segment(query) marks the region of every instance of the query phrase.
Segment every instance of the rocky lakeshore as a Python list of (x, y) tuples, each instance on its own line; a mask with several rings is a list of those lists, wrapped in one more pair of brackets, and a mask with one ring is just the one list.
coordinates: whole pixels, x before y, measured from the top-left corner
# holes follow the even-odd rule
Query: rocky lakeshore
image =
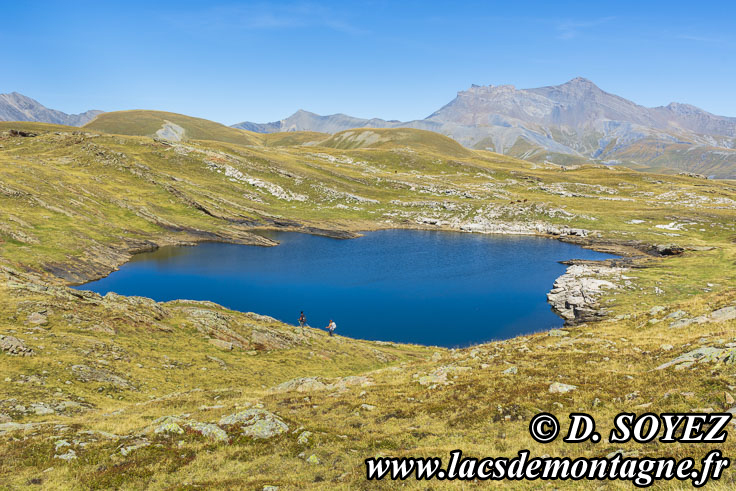
[(580, 262), (572, 261), (566, 272), (556, 280), (551, 291), (547, 294), (547, 298), (553, 310), (557, 314), (565, 321), (565, 325), (572, 325), (599, 320), (605, 317), (607, 311), (599, 304), (599, 299), (605, 290), (614, 290), (620, 288), (622, 281), (626, 281), (625, 272), (629, 269), (618, 266), (612, 266), (612, 262)]

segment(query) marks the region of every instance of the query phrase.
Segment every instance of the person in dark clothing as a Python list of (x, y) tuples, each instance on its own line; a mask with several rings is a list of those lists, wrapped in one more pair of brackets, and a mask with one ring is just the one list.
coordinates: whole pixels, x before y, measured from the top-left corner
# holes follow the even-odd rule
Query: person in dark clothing
[(302, 331), (302, 334), (304, 334), (304, 328), (306, 324), (306, 317), (303, 311), (301, 311), (298, 321)]

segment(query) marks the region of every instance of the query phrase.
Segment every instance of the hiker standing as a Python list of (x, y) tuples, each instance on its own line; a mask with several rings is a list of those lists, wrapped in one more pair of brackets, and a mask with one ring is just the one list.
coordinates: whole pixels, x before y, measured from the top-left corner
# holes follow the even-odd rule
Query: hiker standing
[(336, 328), (336, 324), (331, 318), (330, 321), (326, 329), (329, 331), (329, 336), (333, 336), (334, 331)]
[(306, 317), (303, 311), (301, 311), (298, 321), (302, 331), (302, 334), (304, 334), (304, 328), (306, 324)]

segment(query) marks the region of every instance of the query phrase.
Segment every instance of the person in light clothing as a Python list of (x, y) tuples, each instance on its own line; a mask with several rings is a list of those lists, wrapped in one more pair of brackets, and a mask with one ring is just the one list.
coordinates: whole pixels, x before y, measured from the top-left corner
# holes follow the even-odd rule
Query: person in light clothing
[(333, 336), (334, 331), (336, 328), (336, 324), (331, 318), (330, 321), (326, 329), (329, 331), (329, 336)]

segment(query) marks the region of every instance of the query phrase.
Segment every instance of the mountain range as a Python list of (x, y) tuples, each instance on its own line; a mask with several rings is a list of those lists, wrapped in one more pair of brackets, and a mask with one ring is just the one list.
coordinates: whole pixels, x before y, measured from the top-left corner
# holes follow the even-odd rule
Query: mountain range
[[(578, 77), (560, 85), (520, 90), (511, 85), (489, 86), (472, 85), (468, 90), (460, 91), (453, 100), (424, 119), (409, 121), (358, 118), (343, 114), (323, 116), (302, 110), (280, 121), (265, 123), (244, 122), (232, 126), (231, 133), (237, 129), (264, 134), (303, 131), (333, 134), (356, 128), (412, 128), (432, 131), (452, 138), (466, 147), (478, 150), (488, 150), (538, 163), (550, 163), (567, 166), (591, 162), (626, 166), (639, 170), (671, 173), (686, 172), (717, 178), (736, 178), (736, 118), (715, 115), (691, 105), (676, 103), (649, 108), (602, 90), (589, 80)], [(19, 93), (0, 94), (0, 121), (33, 121), (83, 127), (103, 112), (92, 110), (79, 114), (68, 114), (45, 107), (37, 101)], [(238, 140), (252, 138), (245, 133), (234, 133), (227, 138)], [(160, 126), (159, 118), (153, 118), (150, 134), (155, 133)], [(217, 132), (229, 131), (222, 127)]]
[(68, 126), (82, 126), (93, 119), (103, 111), (92, 110), (79, 114), (67, 114), (60, 111), (47, 108), (37, 101), (31, 98), (16, 92), (0, 94), (0, 121), (28, 121), (67, 125)]
[(233, 125), (237, 128), (263, 133), (294, 131), (312, 131), (333, 133), (349, 129), (367, 127), (384, 128), (407, 127), (434, 131), (451, 137), (467, 147), (493, 151), (537, 162), (549, 162), (566, 165), (591, 161), (625, 165), (642, 170), (693, 172), (721, 178), (736, 178), (736, 118), (715, 115), (691, 105), (675, 103), (660, 107), (648, 108), (604, 91), (589, 80), (579, 77), (560, 85), (528, 89), (518, 89), (510, 85), (471, 86), (468, 90), (458, 92), (457, 97), (424, 119), (405, 122), (357, 118), (343, 114), (323, 116), (302, 110), (283, 120), (264, 124), (245, 122)]

